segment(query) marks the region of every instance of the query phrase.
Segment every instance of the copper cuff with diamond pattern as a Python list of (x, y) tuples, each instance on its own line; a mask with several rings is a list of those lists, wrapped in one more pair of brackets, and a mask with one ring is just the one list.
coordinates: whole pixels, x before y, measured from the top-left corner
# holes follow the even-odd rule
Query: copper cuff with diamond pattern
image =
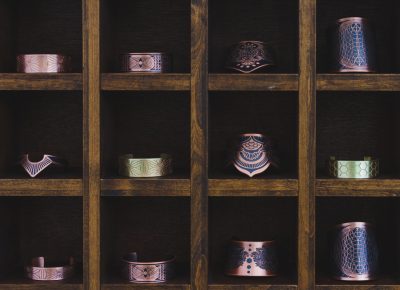
[(32, 259), (32, 265), (25, 268), (26, 273), (27, 277), (33, 280), (44, 281), (55, 281), (67, 279), (73, 276), (74, 270), (74, 263), (73, 258), (69, 258), (69, 261), (63, 265), (51, 266), (45, 265), (45, 257), (37, 257)]
[(22, 54), (17, 56), (17, 72), (22, 73), (61, 73), (70, 72), (71, 68), (71, 57), (65, 55), (57, 54)]
[(363, 179), (374, 178), (379, 175), (379, 159), (374, 159), (370, 157), (364, 157), (364, 160), (358, 160), (354, 161), (346, 160), (338, 160), (334, 157), (330, 157), (329, 164), (329, 174), (333, 177), (347, 179), (345, 178)]
[(68, 163), (63, 159), (56, 156), (45, 154), (41, 160), (36, 162), (32, 162), (29, 158), (29, 154), (23, 154), (19, 162), (23, 169), (28, 173), (30, 177), (34, 178), (46, 169), (52, 166), (59, 167), (65, 167)]
[(170, 55), (165, 53), (159, 52), (149, 52), (147, 53), (127, 53), (122, 55), (121, 58), (120, 68), (122, 72), (150, 73), (163, 73), (171, 71), (171, 59)]

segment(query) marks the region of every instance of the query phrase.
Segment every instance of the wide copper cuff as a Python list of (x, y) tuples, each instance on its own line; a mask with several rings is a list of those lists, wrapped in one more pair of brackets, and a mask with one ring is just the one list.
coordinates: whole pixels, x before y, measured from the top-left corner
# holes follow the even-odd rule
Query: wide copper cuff
[(71, 59), (69, 56), (57, 54), (22, 54), (17, 56), (17, 72), (22, 73), (61, 73), (70, 72), (71, 68)]
[(260, 69), (275, 65), (273, 58), (267, 46), (264, 42), (258, 41), (242, 41), (235, 45), (232, 49), (231, 53), (226, 64), (226, 68), (238, 71), (244, 73), (250, 73)]
[(329, 174), (333, 177), (347, 179), (345, 178), (363, 179), (374, 178), (379, 175), (379, 159), (374, 159), (370, 157), (364, 157), (364, 160), (358, 160), (354, 161), (346, 160), (338, 160), (334, 157), (330, 157), (328, 165), (329, 169)]
[(278, 263), (277, 256), (276, 241), (242, 241), (232, 240), (231, 243), (225, 274), (231, 276), (250, 276), (257, 277), (275, 276), (278, 274), (277, 269)]
[(49, 266), (45, 265), (45, 261), (44, 257), (37, 257), (32, 259), (32, 265), (25, 268), (27, 277), (33, 280), (48, 281), (54, 281), (67, 279), (74, 275), (74, 271), (73, 260), (71, 257), (67, 263), (66, 263), (55, 266)]
[(133, 252), (126, 255), (122, 258), (123, 268), (122, 272), (125, 279), (126, 279), (130, 282), (139, 283), (159, 283), (166, 282), (173, 278), (175, 274), (175, 257), (168, 257), (165, 259), (157, 261), (139, 261), (137, 252)]
[(132, 154), (127, 154), (119, 157), (119, 174), (126, 177), (155, 177), (164, 176), (172, 173), (172, 159), (170, 155), (166, 154), (161, 154), (161, 156), (157, 158), (134, 158)]
[(333, 251), (333, 275), (335, 279), (349, 281), (362, 281), (373, 280), (376, 276), (378, 269), (378, 250), (375, 235), (374, 227), (370, 224), (363, 222), (350, 222), (337, 225), (335, 228)]
[(375, 42), (372, 29), (369, 23), (365, 18), (357, 17), (349, 17), (347, 18), (343, 18), (336, 21), (336, 25), (331, 37), (332, 37), (331, 41), (333, 48), (332, 70), (335, 72), (352, 72), (357, 73), (368, 72), (372, 72), (376, 71), (375, 48)]
[(128, 72), (151, 73), (160, 73), (169, 72), (171, 69), (171, 58), (169, 54), (158, 52), (151, 53), (128, 53), (121, 55), (121, 61), (120, 68), (122, 72)]
[(25, 154), (23, 155), (22, 155), (20, 160), (20, 164), (30, 177), (34, 178), (42, 172), (47, 168), (52, 167), (65, 167), (68, 163), (63, 159), (56, 156), (45, 154), (41, 160), (36, 162), (32, 162), (29, 158), (29, 154)]

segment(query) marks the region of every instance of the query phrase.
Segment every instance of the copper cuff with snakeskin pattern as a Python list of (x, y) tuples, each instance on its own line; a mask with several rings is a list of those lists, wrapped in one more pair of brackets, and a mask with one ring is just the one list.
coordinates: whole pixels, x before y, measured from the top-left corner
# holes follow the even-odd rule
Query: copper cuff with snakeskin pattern
[(57, 54), (22, 54), (17, 56), (17, 72), (22, 73), (61, 73), (70, 72), (71, 68), (71, 57), (65, 55)]
[(119, 174), (126, 177), (155, 177), (164, 176), (172, 173), (172, 160), (171, 156), (167, 154), (163, 154), (158, 158), (134, 158), (132, 154), (127, 154), (119, 157)]
[(164, 260), (147, 262), (143, 261), (139, 261), (137, 252), (133, 252), (124, 256), (122, 259), (123, 266), (122, 271), (123, 277), (130, 282), (137, 283), (159, 283), (166, 282), (171, 279), (172, 279), (175, 273), (175, 256), (168, 257)]
[(68, 262), (64, 265), (58, 266), (45, 266), (45, 257), (37, 257), (32, 259), (32, 265), (25, 268), (27, 277), (33, 280), (46, 281), (55, 281), (67, 279), (74, 275), (74, 263), (73, 258), (70, 258)]
[(120, 68), (122, 72), (152, 73), (160, 73), (169, 72), (171, 69), (171, 58), (169, 54), (158, 52), (154, 52), (152, 53), (126, 53), (121, 56), (121, 66)]
[(330, 157), (329, 164), (328, 162), (329, 168), (329, 174), (333, 177), (346, 179), (347, 178), (363, 179), (374, 178), (379, 175), (379, 159), (375, 159), (370, 157), (364, 157), (364, 160), (355, 160), (357, 161), (349, 160), (336, 160), (336, 157)]
[(275, 241), (242, 241), (232, 240), (231, 243), (225, 274), (231, 276), (263, 277), (270, 276), (275, 276), (278, 274), (277, 269), (277, 250)]
[(41, 160), (37, 162), (32, 162), (29, 158), (29, 154), (26, 154), (22, 155), (19, 163), (23, 168), (29, 175), (30, 177), (34, 178), (46, 169), (52, 166), (59, 167), (64, 167), (68, 164), (67, 163), (64, 159), (51, 155), (45, 154)]

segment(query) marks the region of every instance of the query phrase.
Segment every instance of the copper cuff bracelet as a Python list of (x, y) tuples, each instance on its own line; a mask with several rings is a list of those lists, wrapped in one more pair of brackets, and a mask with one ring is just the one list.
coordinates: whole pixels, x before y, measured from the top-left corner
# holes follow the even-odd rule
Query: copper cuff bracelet
[(138, 256), (136, 252), (133, 252), (126, 255), (122, 258), (123, 266), (123, 275), (129, 282), (138, 283), (159, 283), (166, 282), (171, 279), (172, 279), (175, 273), (175, 257), (169, 257), (162, 261), (148, 262), (144, 262), (138, 261)]
[(22, 73), (61, 73), (70, 72), (71, 60), (69, 56), (57, 54), (22, 54), (17, 56), (17, 72)]
[(163, 154), (158, 158), (134, 158), (132, 154), (127, 154), (119, 157), (119, 175), (127, 177), (155, 177), (164, 176), (172, 173), (172, 160), (171, 156), (167, 154)]
[(157, 73), (169, 72), (171, 67), (171, 59), (169, 55), (165, 53), (156, 52), (154, 53), (126, 53), (121, 56), (121, 66), (120, 68), (122, 72), (126, 72)]
[(277, 250), (275, 241), (240, 241), (232, 240), (225, 274), (231, 276), (251, 276), (256, 277), (277, 276)]
[(33, 280), (48, 281), (54, 281), (67, 279), (71, 277), (74, 273), (73, 258), (70, 258), (68, 263), (63, 266), (55, 266), (45, 267), (45, 261), (44, 257), (37, 257), (32, 259), (32, 266), (26, 266), (26, 273), (27, 277)]
[(44, 154), (42, 160), (41, 160), (37, 162), (33, 162), (29, 160), (29, 154), (25, 154), (21, 156), (20, 163), (21, 165), (24, 169), (29, 175), (29, 176), (33, 178), (43, 171), (47, 168), (51, 166), (61, 167), (65, 167), (68, 163), (63, 159), (52, 155)]
[(231, 53), (226, 65), (226, 68), (238, 71), (244, 73), (250, 73), (265, 67), (275, 65), (274, 61), (265, 43), (260, 41), (241, 41), (232, 49)]
[(350, 222), (335, 226), (335, 232), (333, 250), (333, 274), (335, 279), (349, 281), (362, 281), (373, 280), (376, 276), (378, 268), (378, 250), (375, 236), (374, 227), (370, 224), (363, 222)]
[(334, 157), (330, 157), (329, 164), (329, 172), (330, 176), (338, 178), (348, 178), (363, 179), (374, 178), (379, 175), (379, 159), (374, 159), (370, 157), (364, 157), (364, 160), (354, 161), (342, 160), (338, 160)]

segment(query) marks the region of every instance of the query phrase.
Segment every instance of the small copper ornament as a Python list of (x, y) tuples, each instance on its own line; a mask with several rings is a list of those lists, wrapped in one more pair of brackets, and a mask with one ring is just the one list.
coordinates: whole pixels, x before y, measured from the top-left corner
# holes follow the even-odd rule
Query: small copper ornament
[(17, 56), (17, 72), (22, 73), (63, 73), (70, 72), (71, 68), (71, 57), (65, 55), (57, 54), (22, 54)]
[(163, 73), (171, 71), (171, 59), (170, 55), (165, 53), (159, 52), (144, 52), (142, 53), (126, 53), (121, 56), (121, 63), (120, 68), (122, 72), (152, 73)]
[(42, 172), (47, 168), (52, 167), (65, 167), (68, 163), (63, 159), (53, 155), (45, 154), (44, 154), (42, 159), (40, 161), (34, 162), (30, 161), (29, 156), (29, 154), (25, 154), (21, 156), (20, 160), (20, 164), (30, 177), (34, 178)]
[(65, 263), (61, 263), (56, 266), (49, 265), (45, 265), (45, 257), (37, 257), (32, 259), (32, 265), (25, 267), (27, 277), (33, 280), (46, 281), (55, 281), (67, 279), (74, 275), (74, 262), (73, 258), (69, 258), (69, 261)]

